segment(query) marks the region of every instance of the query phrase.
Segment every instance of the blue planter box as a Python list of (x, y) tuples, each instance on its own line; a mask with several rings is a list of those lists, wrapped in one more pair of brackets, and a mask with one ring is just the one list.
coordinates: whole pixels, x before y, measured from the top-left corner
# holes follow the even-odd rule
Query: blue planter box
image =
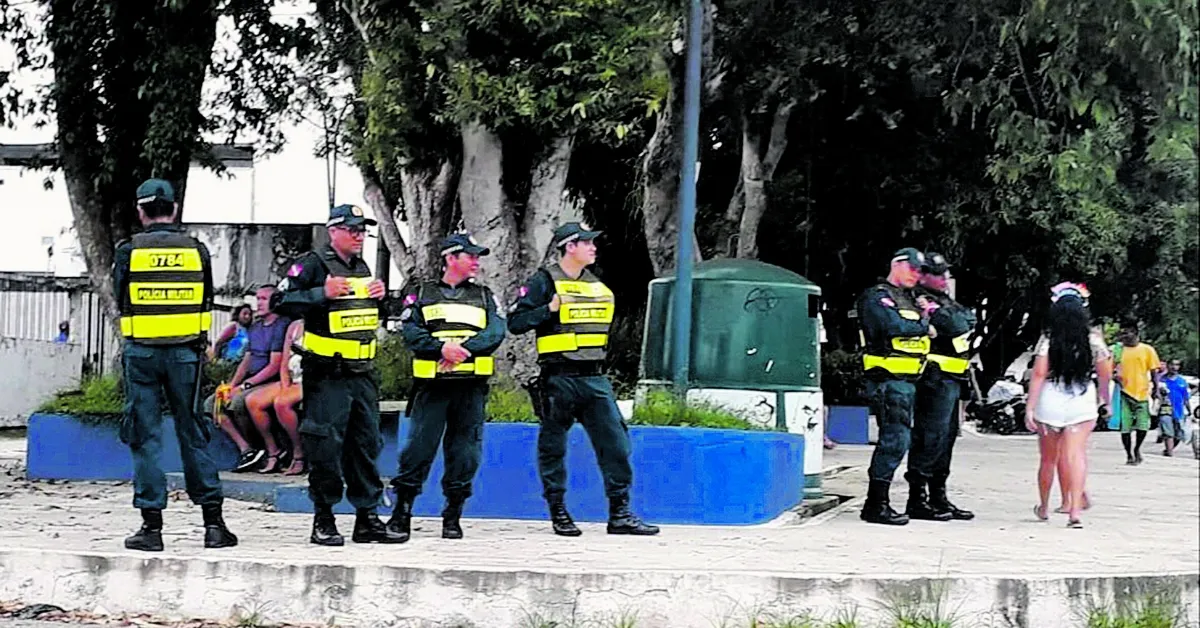
[[(746, 525), (768, 522), (803, 500), (803, 436), (795, 434), (711, 429), (631, 426), (633, 471), (632, 507), (640, 516), (657, 523)], [(537, 425), (490, 423), (485, 426), (482, 462), (464, 513), (465, 517), (542, 520), (548, 517), (537, 469)], [(43, 479), (130, 479), (130, 455), (113, 428), (88, 427), (62, 415), (33, 415), (29, 430), (29, 477)], [(599, 522), (607, 519), (607, 505), (601, 475), (585, 432), (578, 424), (569, 432), (567, 504), (576, 520)], [(285, 482), (240, 474), (227, 481), (230, 496), (265, 501), (281, 512), (312, 512), (305, 481)], [(380, 475), (387, 478), (396, 473), (398, 446), (407, 436), (410, 421), (385, 412), (385, 446), (379, 460)], [(438, 516), (443, 506), (440, 483), (444, 467), (440, 452), (424, 489), (413, 508), (418, 516)], [(223, 469), (233, 468), (236, 450), (223, 435), (215, 437), (210, 447)], [(167, 473), (181, 470), (173, 429), (168, 431), (163, 464)], [(344, 500), (335, 511), (348, 514), (354, 511)], [(395, 501), (389, 486), (389, 501)]]
[[(27, 433), (27, 478), (36, 479), (127, 481), (133, 478), (132, 459), (128, 446), (120, 441), (117, 425), (88, 425), (69, 415), (35, 413), (30, 418)], [(380, 458), (380, 473), (388, 475), (394, 474), (397, 457), (396, 436), (397, 412), (380, 413), (384, 437), (384, 449)], [(183, 472), (173, 417), (163, 416), (163, 454), (160, 463), (165, 473)], [(214, 425), (213, 437), (207, 449), (220, 470), (232, 470), (236, 465), (238, 450), (229, 438)]]
[(829, 406), (827, 435), (835, 442), (845, 444), (869, 444), (869, 408), (864, 406)]

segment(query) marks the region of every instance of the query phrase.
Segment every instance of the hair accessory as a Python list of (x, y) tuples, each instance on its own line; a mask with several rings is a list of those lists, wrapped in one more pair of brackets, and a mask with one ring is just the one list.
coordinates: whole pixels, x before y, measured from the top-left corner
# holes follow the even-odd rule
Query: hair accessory
[(1052, 303), (1056, 302), (1062, 298), (1072, 296), (1083, 300), (1086, 304), (1090, 296), (1090, 292), (1084, 283), (1063, 282), (1056, 285), (1050, 289)]

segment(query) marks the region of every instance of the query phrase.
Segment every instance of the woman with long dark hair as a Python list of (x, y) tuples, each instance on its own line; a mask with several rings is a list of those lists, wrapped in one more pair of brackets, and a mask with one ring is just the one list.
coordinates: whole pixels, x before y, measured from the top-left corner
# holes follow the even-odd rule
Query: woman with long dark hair
[[(1069, 527), (1081, 528), (1080, 511), (1085, 507), (1086, 451), (1088, 438), (1099, 416), (1107, 415), (1110, 400), (1111, 360), (1101, 332), (1093, 327), (1087, 305), (1088, 291), (1084, 285), (1065, 283), (1052, 288), (1052, 305), (1048, 314), (1043, 334), (1035, 350), (1035, 359), (1026, 411), (1026, 427), (1038, 435), (1041, 455), (1038, 482), (1040, 502), (1033, 511), (1040, 521), (1048, 518), (1048, 500), (1056, 472), (1063, 487)], [(1093, 373), (1097, 374), (1098, 384), (1091, 379)]]

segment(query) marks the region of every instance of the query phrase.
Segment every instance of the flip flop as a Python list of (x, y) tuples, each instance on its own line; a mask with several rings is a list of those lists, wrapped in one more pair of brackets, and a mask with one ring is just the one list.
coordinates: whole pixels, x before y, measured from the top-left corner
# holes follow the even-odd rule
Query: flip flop
[(1083, 529), (1084, 526), (1080, 520), (1069, 520), (1067, 526), (1068, 528), (1075, 529)]
[(1035, 505), (1033, 509), (1036, 518), (1042, 521), (1048, 520), (1048, 515), (1046, 515), (1044, 509), (1039, 505)]

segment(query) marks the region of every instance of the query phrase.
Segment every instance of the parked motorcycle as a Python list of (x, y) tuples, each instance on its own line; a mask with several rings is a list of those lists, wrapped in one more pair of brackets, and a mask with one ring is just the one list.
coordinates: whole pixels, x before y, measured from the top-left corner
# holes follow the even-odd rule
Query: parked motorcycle
[(1030, 434), (1024, 425), (1027, 394), (1023, 385), (1006, 375), (1003, 379), (997, 380), (989, 390), (986, 398), (982, 400), (971, 400), (966, 409), (968, 419), (973, 421), (980, 432), (992, 433), (1004, 435), (1013, 434)]

